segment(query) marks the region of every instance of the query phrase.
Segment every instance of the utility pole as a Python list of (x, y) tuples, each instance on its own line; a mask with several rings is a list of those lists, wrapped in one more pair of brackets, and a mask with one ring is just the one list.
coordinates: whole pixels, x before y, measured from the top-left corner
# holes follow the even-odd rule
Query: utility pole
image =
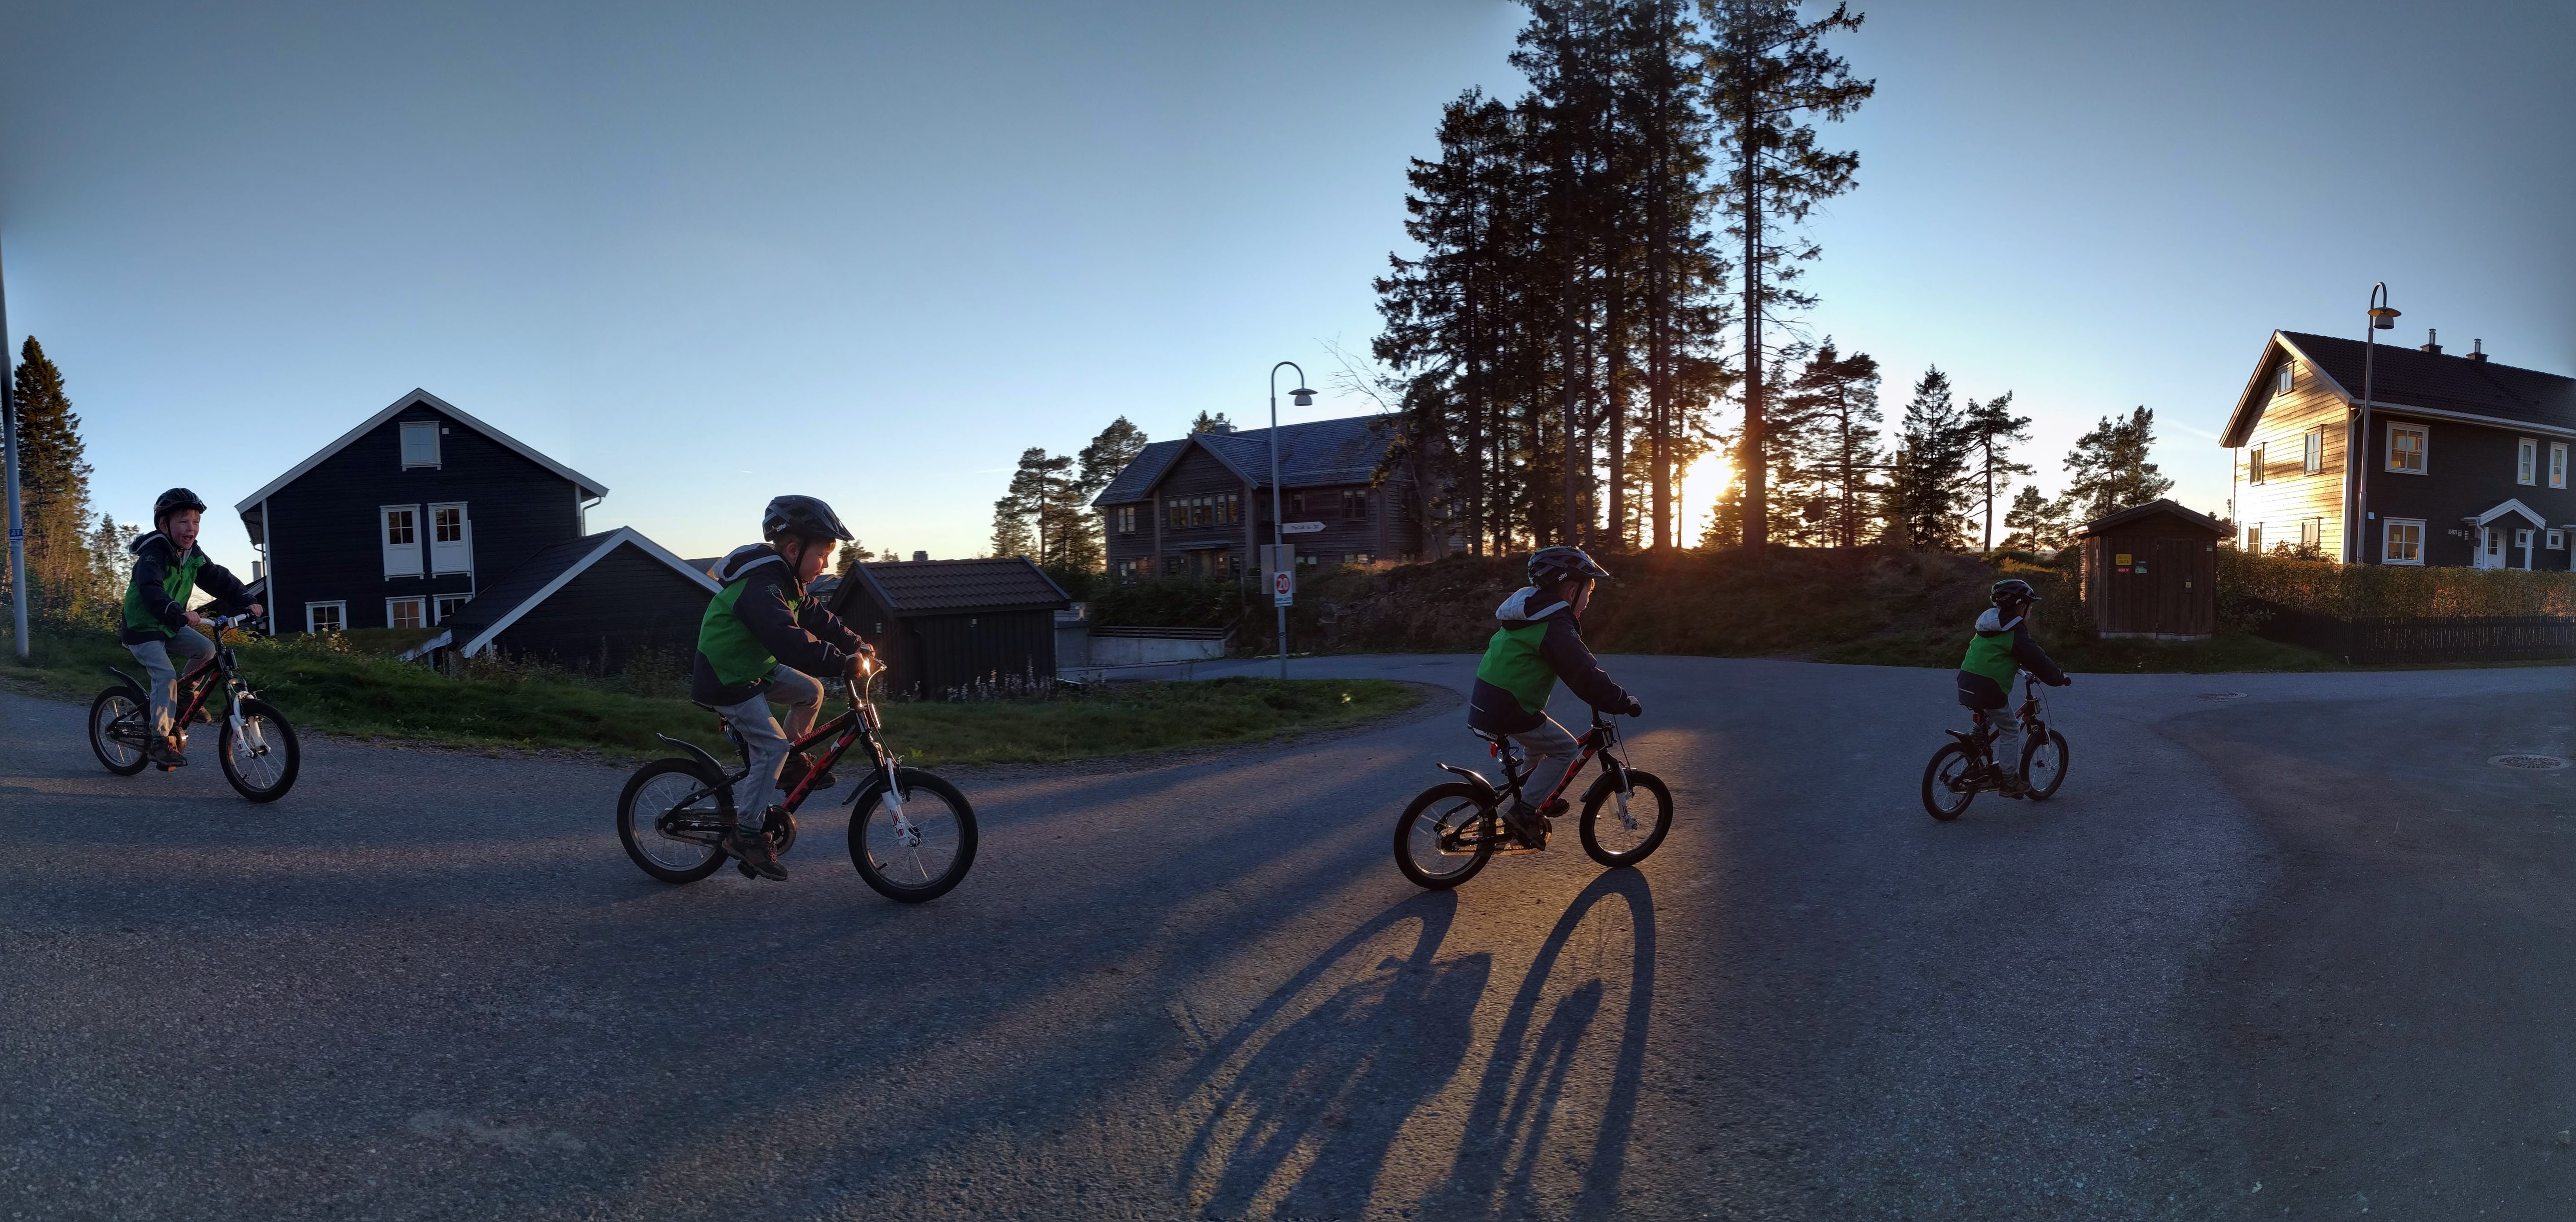
[(0, 277), (0, 430), (5, 430), (5, 445), (0, 445), (0, 451), (5, 451), (8, 548), (11, 588), (12, 624), (15, 653), (22, 662), (30, 656), (28, 617), (28, 579), (24, 546), (25, 532), (22, 512), (18, 454), (18, 432), (14, 399), (14, 359), (8, 350), (5, 305), (5, 277)]

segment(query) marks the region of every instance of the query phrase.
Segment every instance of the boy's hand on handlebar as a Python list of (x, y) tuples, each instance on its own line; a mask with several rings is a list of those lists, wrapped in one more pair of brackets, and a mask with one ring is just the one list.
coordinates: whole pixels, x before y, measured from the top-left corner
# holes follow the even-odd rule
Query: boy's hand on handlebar
[(1624, 710), (1625, 714), (1631, 717), (1642, 717), (1642, 703), (1632, 694), (1628, 699)]
[(2072, 675), (2063, 675), (2050, 686), (2065, 687), (2071, 686), (2072, 682)]
[(192, 628), (205, 626), (207, 619), (194, 611), (183, 611), (183, 615), (187, 625)]

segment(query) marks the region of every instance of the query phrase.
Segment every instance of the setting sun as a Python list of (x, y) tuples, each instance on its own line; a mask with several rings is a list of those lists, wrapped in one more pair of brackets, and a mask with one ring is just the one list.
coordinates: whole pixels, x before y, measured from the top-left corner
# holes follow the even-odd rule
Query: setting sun
[(1683, 471), (1678, 491), (1680, 506), (1679, 542), (1686, 546), (1695, 546), (1707, 525), (1711, 510), (1730, 482), (1734, 473), (1728, 453), (1723, 449), (1712, 449), (1699, 457)]

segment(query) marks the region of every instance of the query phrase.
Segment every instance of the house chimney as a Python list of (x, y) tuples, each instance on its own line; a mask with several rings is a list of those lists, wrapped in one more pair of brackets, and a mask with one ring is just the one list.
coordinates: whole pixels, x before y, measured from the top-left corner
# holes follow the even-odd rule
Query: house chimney
[(2428, 328), (2428, 340), (2420, 349), (2425, 352), (2438, 355), (2442, 352), (2442, 347), (2438, 344), (2436, 330)]
[(926, 562), (929, 558), (926, 551), (920, 550), (915, 550), (912, 555), (913, 562)]
[(2467, 354), (2467, 359), (2480, 363), (2485, 363), (2488, 358), (2482, 349), (2482, 339), (2473, 339), (2473, 348), (2471, 353)]

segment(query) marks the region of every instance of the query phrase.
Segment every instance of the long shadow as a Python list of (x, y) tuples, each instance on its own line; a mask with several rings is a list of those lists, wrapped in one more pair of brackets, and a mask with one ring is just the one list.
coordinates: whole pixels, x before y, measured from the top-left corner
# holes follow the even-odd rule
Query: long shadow
[[(1406, 1121), (1453, 1077), (1472, 1044), (1472, 1015), (1491, 973), (1491, 957), (1479, 954), (1441, 963), (1436, 955), (1456, 915), (1456, 898), (1446, 892), (1410, 897), (1349, 934), (1299, 972), (1205, 1051), (1178, 1084), (1184, 1098), (1213, 1090), (1210, 1113), (1194, 1135), (1176, 1171), (1176, 1190), (1207, 1216), (1242, 1216), (1267, 1198), (1282, 1217), (1347, 1217), (1366, 1212), (1372, 1188)], [(1420, 926), (1409, 952), (1385, 957), (1335, 989), (1327, 979), (1336, 967), (1410, 921)], [(1274, 1032), (1273, 1022), (1307, 1000), (1314, 1003)], [(1258, 1049), (1237, 1060), (1258, 1039)]]
[(1597, 904), (1613, 895), (1625, 902), (1631, 917), (1634, 939), (1619, 1045), (1589, 1156), (1581, 1161), (1584, 1179), (1571, 1216), (1613, 1217), (1640, 1089), (1653, 1000), (1656, 936), (1651, 886), (1637, 870), (1607, 871), (1576, 896), (1544, 941), (1495, 1039), (1449, 1179), (1422, 1211), (1437, 1217), (1538, 1216), (1550, 1211), (1537, 1198), (1535, 1179), (1581, 1041), (1605, 1002), (1607, 983), (1599, 977), (1583, 981), (1558, 1002), (1534, 1038), (1530, 1034), (1551, 978), (1572, 936)]

